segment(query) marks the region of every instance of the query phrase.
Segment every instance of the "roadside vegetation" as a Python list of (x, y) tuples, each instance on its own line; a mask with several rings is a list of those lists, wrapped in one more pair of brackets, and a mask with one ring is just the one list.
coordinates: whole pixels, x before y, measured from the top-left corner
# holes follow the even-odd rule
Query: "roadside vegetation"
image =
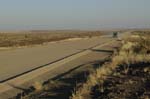
[(102, 34), (102, 32), (100, 31), (62, 31), (64, 30), (60, 31), (42, 31), (38, 30), (40, 31), (30, 31), (10, 33), (0, 33), (0, 47), (13, 47), (26, 46), (31, 45), (42, 44), (47, 42), (58, 41), (67, 39), (72, 38), (82, 38), (86, 37), (101, 36)]
[(133, 35), (129, 37), (124, 39), (122, 43), (122, 47), (118, 50), (120, 51), (113, 54), (115, 55), (112, 58), (111, 62), (105, 64), (101, 67), (95, 70), (95, 72), (91, 73), (88, 77), (86, 83), (83, 84), (82, 87), (78, 88), (77, 87), (74, 91), (72, 95), (72, 99), (150, 99), (150, 35), (148, 31), (135, 31), (137, 32), (133, 32)]

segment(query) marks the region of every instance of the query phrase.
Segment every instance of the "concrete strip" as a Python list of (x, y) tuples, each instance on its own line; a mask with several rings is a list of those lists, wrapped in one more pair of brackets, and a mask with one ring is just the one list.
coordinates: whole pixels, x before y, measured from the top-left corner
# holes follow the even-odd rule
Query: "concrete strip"
[[(39, 80), (41, 76), (42, 78), (42, 75), (47, 76), (45, 74), (54, 69), (58, 68), (63, 65), (82, 56), (87, 54), (91, 52), (90, 50), (86, 50), (82, 52), (69, 57), (59, 61), (50, 65), (46, 66), (42, 68), (40, 68), (29, 73), (23, 75), (14, 79), (10, 80), (0, 84), (0, 99), (5, 99), (15, 96), (17, 94), (22, 92), (23, 91), (17, 88), (14, 88), (20, 86), (25, 86), (26, 88), (31, 86), (31, 84), (32, 84), (36, 81), (32, 79), (36, 79), (38, 82), (38, 78)], [(112, 39), (111, 41), (100, 45), (93, 48), (98, 48), (106, 45), (112, 43)], [(49, 75), (47, 78), (48, 79), (49, 79)], [(46, 77), (45, 78), (46, 81)]]
[(44, 45), (32, 47), (27, 48), (17, 49), (5, 51), (0, 52), (0, 83), (2, 83), (6, 81), (7, 80), (11, 79), (15, 76), (19, 76), (24, 73), (30, 72), (31, 70), (36, 69), (43, 66), (48, 65), (59, 60), (63, 58), (65, 58), (73, 54), (75, 54), (79, 52), (99, 44), (102, 44), (111, 40), (113, 38), (107, 37), (92, 37), (94, 38), (86, 39), (81, 39), (77, 41), (73, 41), (65, 42), (55, 43)]

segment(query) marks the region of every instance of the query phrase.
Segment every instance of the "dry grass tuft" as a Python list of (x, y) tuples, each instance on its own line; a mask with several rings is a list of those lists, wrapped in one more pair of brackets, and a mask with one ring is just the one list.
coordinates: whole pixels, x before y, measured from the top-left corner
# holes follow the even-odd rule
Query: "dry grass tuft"
[[(104, 65), (96, 70), (94, 73), (90, 74), (86, 83), (84, 83), (82, 87), (78, 89), (73, 92), (72, 97), (72, 99), (91, 99), (91, 96), (90, 96), (92, 88), (97, 85), (98, 85), (100, 91), (98, 92), (103, 92), (104, 90), (103, 84), (106, 79), (107, 79), (108, 75), (120, 75), (119, 73), (115, 73), (116, 68), (122, 65), (126, 65), (124, 67), (124, 73), (127, 74), (129, 69), (130, 64), (134, 64), (143, 62), (146, 63), (150, 63), (150, 52), (149, 54), (150, 48), (150, 36), (146, 34), (141, 35), (131, 36), (130, 38), (126, 38), (119, 52), (112, 58), (112, 62)], [(149, 72), (150, 69), (149, 68), (145, 68), (144, 70), (145, 72)], [(130, 80), (129, 83), (131, 84), (134, 82)]]
[(33, 86), (35, 89), (35, 91), (41, 91), (43, 88), (43, 84), (39, 82), (35, 82), (33, 85)]

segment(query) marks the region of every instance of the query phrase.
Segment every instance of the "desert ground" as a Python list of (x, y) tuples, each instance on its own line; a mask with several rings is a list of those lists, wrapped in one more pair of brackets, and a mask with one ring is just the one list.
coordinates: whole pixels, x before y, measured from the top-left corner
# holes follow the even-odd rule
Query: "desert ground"
[(57, 41), (63, 40), (71, 38), (81, 38), (97, 36), (101, 36), (104, 32), (100, 31), (86, 31), (70, 30), (59, 30), (55, 31), (45, 30), (32, 30), (30, 31), (18, 31), (10, 32), (12, 31), (6, 32), (0, 32), (0, 47), (18, 47), (23, 46), (36, 45), (43, 44), (48, 42)]
[[(1, 71), (4, 71), (1, 75), (1, 80), (0, 87), (6, 90), (10, 89), (9, 94), (14, 88), (16, 92), (11, 99), (149, 99), (150, 97), (149, 88), (150, 78), (150, 46), (150, 31), (148, 30), (132, 30), (121, 33), (118, 38), (113, 38), (112, 35), (113, 34), (90, 37), (86, 38), (82, 39), (61, 41), (62, 42), (49, 43), (45, 45), (35, 46), (18, 49), (2, 51), (0, 54), (4, 53), (9, 56), (8, 61), (12, 60), (11, 64), (6, 64), (10, 67), (13, 63), (13, 57), (11, 59), (11, 52), (13, 51), (18, 58), (19, 62), (14, 62), (16, 63), (23, 62), (20, 60), (26, 60), (24, 64), (15, 64), (16, 69), (11, 69), (5, 74), (5, 69)], [(55, 57), (55, 59), (51, 59), (50, 57), (58, 56), (57, 55), (62, 57)], [(28, 56), (24, 59), (20, 59), (24, 56)], [(6, 97), (6, 94), (3, 94), (2, 97)], [(39, 67), (40, 66), (46, 63), (46, 65)], [(27, 70), (29, 72), (22, 73)], [(1, 93), (5, 93), (4, 91), (0, 91)], [(25, 66), (26, 63), (30, 63), (29, 64)], [(50, 50), (44, 50), (48, 48)], [(70, 51), (70, 54), (66, 53)], [(18, 54), (20, 53), (26, 53), (24, 54)], [(31, 52), (33, 54), (30, 56)], [(0, 56), (5, 56), (4, 54)], [(43, 58), (38, 58), (41, 56)], [(42, 60), (44, 57), (44, 62)], [(53, 63), (56, 59), (57, 61)], [(15, 82), (18, 81), (19, 83)]]

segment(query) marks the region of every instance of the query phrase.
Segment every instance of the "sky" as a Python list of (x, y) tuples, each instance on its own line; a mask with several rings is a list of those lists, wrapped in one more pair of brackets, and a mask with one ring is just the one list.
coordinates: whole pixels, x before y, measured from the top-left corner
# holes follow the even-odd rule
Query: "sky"
[(36, 29), (40, 29), (38, 30), (45, 29), (85, 29), (96, 29), (125, 28), (149, 28), (150, 26), (150, 0), (0, 0), (0, 30), (7, 30)]

